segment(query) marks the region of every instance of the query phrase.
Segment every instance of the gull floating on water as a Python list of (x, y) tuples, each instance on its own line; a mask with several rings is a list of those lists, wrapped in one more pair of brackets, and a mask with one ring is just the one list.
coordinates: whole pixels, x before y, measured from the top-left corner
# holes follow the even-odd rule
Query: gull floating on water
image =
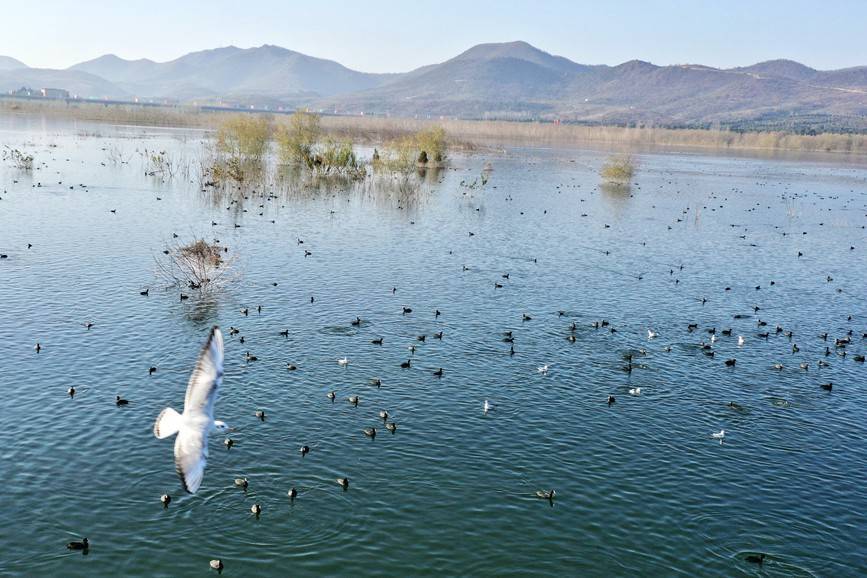
[(640, 396), (641, 394), (641, 388), (639, 387), (637, 388), (633, 388), (629, 389), (628, 393), (631, 395), (636, 396)]
[(488, 414), (487, 413), (494, 408), (493, 407), (489, 402), (490, 401), (486, 400), (484, 402), (483, 408), (484, 414)]
[(548, 373), (548, 366), (547, 364), (537, 368), (537, 371), (542, 374), (545, 375)]
[(743, 336), (741, 335), (739, 336), (738, 337), (738, 346), (743, 346), (745, 342), (745, 340)]
[(723, 444), (725, 437), (725, 430), (723, 429), (716, 433), (712, 433), (711, 436), (714, 439), (718, 439), (721, 445)]
[(154, 435), (161, 439), (177, 434), (174, 450), (176, 468), (184, 488), (188, 493), (195, 493), (201, 485), (208, 457), (208, 435), (211, 429), (220, 429), (226, 426), (223, 422), (215, 422), (213, 412), (223, 374), (223, 337), (218, 327), (214, 325), (200, 354), (188, 384), (184, 404), (184, 412), (180, 414), (172, 408), (166, 408), (159, 414), (154, 425)]
[(649, 339), (653, 339), (657, 337), (658, 333), (653, 331), (650, 329), (647, 330), (648, 338)]
[(343, 357), (345, 358), (339, 359), (338, 358), (337, 363), (341, 366), (346, 366), (350, 363), (348, 359), (349, 358)]

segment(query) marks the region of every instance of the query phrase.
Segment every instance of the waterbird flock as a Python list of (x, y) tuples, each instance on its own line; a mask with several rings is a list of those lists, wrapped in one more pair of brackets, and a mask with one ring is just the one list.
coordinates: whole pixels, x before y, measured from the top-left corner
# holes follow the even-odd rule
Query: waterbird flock
[[(702, 308), (704, 318), (715, 316), (716, 322), (691, 322), (684, 327), (653, 322), (652, 329), (645, 323), (623, 318), (608, 310), (601, 319), (591, 317), (592, 313), (569, 313), (559, 304), (550, 304), (556, 311), (516, 309), (501, 340), (491, 338), (491, 348), (496, 349), (498, 340), (509, 346), (506, 353), (524, 366), (527, 380), (532, 380), (534, 373), (540, 378), (556, 379), (562, 370), (561, 359), (542, 355), (539, 359), (527, 359), (524, 355), (527, 332), (521, 326), (542, 322), (558, 340), (564, 337), (569, 344), (592, 344), (593, 333), (625, 336), (618, 350), (610, 352), (612, 374), (621, 369), (628, 380), (634, 374), (651, 374), (664, 355), (675, 353), (695, 356), (694, 363), (711, 363), (723, 378), (736, 376), (742, 365), (736, 361), (739, 356), (766, 359), (765, 367), (776, 372), (795, 372), (806, 386), (832, 393), (832, 383), (816, 372), (835, 363), (859, 364), (864, 362), (864, 354), (848, 352), (863, 346), (864, 331), (854, 332), (860, 317), (848, 316), (846, 320), (829, 318), (824, 321), (826, 330), (817, 335), (804, 333), (797, 327), (785, 327), (763, 312), (778, 298), (765, 295), (780, 288), (785, 279), (757, 280), (748, 289), (763, 297), (747, 312), (732, 315), (721, 306), (722, 297), (709, 294), (689, 298)], [(210, 431), (227, 431), (228, 427), (213, 419), (212, 413), (221, 369), (203, 373), (199, 372), (200, 360), (187, 388), (197, 392), (201, 388), (214, 393), (212, 397), (192, 403), (188, 417), (188, 398), (182, 414), (168, 409), (154, 423), (154, 432), (159, 438), (175, 434), (175, 459), (182, 486), (186, 491), (195, 492), (202, 483), (207, 456), (207, 436)], [(649, 268), (638, 273), (618, 269), (615, 249), (589, 247), (614, 261), (605, 272), (633, 280), (637, 289), (651, 277), (669, 275), (672, 286), (681, 286), (681, 281), (688, 278), (690, 267), (681, 263), (673, 264), (664, 271)], [(612, 375), (611, 392), (597, 397), (600, 407), (604, 402), (613, 413), (632, 403), (644, 403), (644, 398), (653, 399), (654, 386), (626, 387), (618, 377)], [(491, 276), (497, 275), (494, 287), (498, 292), (509, 291), (528, 278), (526, 273), (492, 273), (476, 266), (461, 265), (461, 273), (485, 276), (488, 290)], [(400, 368), (409, 370), (424, 365), (428, 334), (441, 341), (444, 335), (441, 331), (417, 335), (414, 344), (408, 346), (410, 358), (400, 364)], [(708, 425), (701, 437), (726, 446), (738, 444), (737, 427), (733, 431), (724, 417), (717, 423)], [(376, 421), (372, 410), (366, 408), (362, 396), (341, 391), (339, 398), (360, 411), (369, 411), (372, 422)], [(214, 330), (202, 354), (216, 368), (216, 352), (212, 350), (219, 336), (222, 363), (222, 339), (218, 330)], [(447, 364), (446, 368), (424, 368), (436, 377), (461, 375), (461, 366)], [(371, 344), (387, 348), (393, 343), (399, 343), (397, 336), (388, 333), (369, 340)], [(493, 423), (498, 413), (490, 400), (480, 398), (482, 414)], [(379, 418), (388, 432), (395, 433), (397, 425), (386, 410), (379, 410)], [(248, 365), (268, 357), (253, 347), (242, 356)], [(539, 489), (527, 494), (553, 502), (556, 492), (552, 489)], [(406, 318), (419, 308), (414, 302), (397, 307), (395, 312)], [(43, 357), (52, 353), (53, 345), (49, 339), (36, 342), (34, 349), (37, 354), (43, 351), (43, 343), (47, 344)], [(725, 406), (734, 413), (749, 411), (743, 402), (728, 401)], [(347, 324), (356, 328), (378, 321), (357, 316)], [(354, 433), (375, 440), (377, 428), (372, 425)], [(69, 549), (89, 550), (89, 543), (86, 538), (79, 542), (69, 542)], [(761, 565), (765, 562), (765, 553), (747, 556), (745, 561)], [(99, 332), (104, 326), (101, 319), (99, 324), (89, 321), (83, 324), (87, 331)], [(254, 319), (252, 306), (234, 310), (245, 319)], [(240, 329), (233, 327), (228, 333), (244, 345), (245, 336)], [(444, 306), (433, 311), (434, 318), (449, 317), (452, 312)], [(114, 402), (119, 406), (127, 406), (137, 400), (117, 395)], [(447, 338), (461, 339), (461, 327), (453, 326)], [(349, 490), (349, 477), (340, 477), (335, 480), (343, 490)], [(263, 512), (262, 504), (255, 502), (249, 511), (257, 517)], [(824, 343), (823, 359), (815, 359), (815, 346)], [(169, 493), (159, 497), (163, 507), (168, 508), (172, 500)], [(198, 288), (190, 287), (191, 293), (180, 293), (180, 301), (188, 301)], [(261, 421), (265, 421), (265, 410), (247, 411)], [(350, 363), (348, 354), (336, 360), (344, 370)], [(277, 336), (289, 339), (289, 330), (272, 328)], [(732, 284), (720, 285), (721, 295), (732, 293)], [(246, 490), (249, 484), (247, 478), (240, 478), (234, 483)], [(286, 493), (293, 501), (299, 494), (293, 485)], [(223, 570), (222, 560), (211, 560), (214, 570)], [(226, 437), (223, 443), (227, 449), (234, 447), (234, 439)], [(844, 383), (833, 390), (835, 396), (851, 385)], [(76, 388), (71, 385), (66, 391), (71, 399), (76, 395)], [(332, 403), (339, 397), (335, 390), (326, 395)], [(382, 379), (372, 377), (370, 384), (382, 387)], [(139, 290), (140, 297), (151, 297), (150, 289)], [(286, 362), (286, 368), (292, 372), (298, 367), (294, 362)], [(300, 448), (302, 458), (311, 451), (306, 445)], [(805, 259), (805, 251), (799, 250), (794, 258)], [(545, 262), (544, 257), (532, 257), (532, 263)], [(833, 284), (835, 279), (828, 274), (823, 282)], [(615, 396), (618, 392), (630, 394), (618, 401)], [(304, 257), (318, 258), (311, 251), (305, 250)], [(149, 375), (157, 371), (157, 366), (149, 366)], [(391, 295), (397, 294), (397, 287), (390, 287)], [(478, 232), (468, 236), (475, 238), (484, 234)], [(333, 367), (335, 358), (331, 357), (328, 362)], [(302, 366), (306, 359), (297, 359)], [(567, 325), (562, 317), (569, 317)], [(642, 338), (646, 330), (646, 343)]]

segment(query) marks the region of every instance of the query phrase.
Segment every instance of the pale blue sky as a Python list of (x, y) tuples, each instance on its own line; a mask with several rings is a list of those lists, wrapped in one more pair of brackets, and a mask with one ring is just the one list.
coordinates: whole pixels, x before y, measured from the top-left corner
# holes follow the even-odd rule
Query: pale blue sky
[(351, 68), (373, 72), (405, 71), (426, 64), (443, 61), (478, 43), (523, 39), (542, 49), (586, 64), (615, 64), (635, 58), (660, 64), (697, 63), (723, 67), (746, 65), (773, 58), (791, 58), (817, 68), (836, 68), (867, 64), (867, 0), (695, 0), (495, 1), (331, 0), (248, 0), (243, 2), (222, 0), (155, 0), (114, 2), (45, 0), (4, 0), (0, 17), (0, 54), (18, 58), (30, 66), (63, 67), (110, 52), (126, 58), (173, 59), (187, 52), (232, 44), (243, 47), (274, 44), (315, 56), (336, 60)]

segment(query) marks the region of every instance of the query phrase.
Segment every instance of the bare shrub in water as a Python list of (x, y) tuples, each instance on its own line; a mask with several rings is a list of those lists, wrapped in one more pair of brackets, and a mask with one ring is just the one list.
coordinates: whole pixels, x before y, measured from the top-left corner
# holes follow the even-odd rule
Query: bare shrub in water
[(11, 161), (16, 168), (20, 170), (29, 171), (33, 169), (34, 157), (32, 154), (27, 154), (16, 148), (12, 148), (7, 145), (0, 154), (3, 161)]
[(610, 183), (625, 183), (630, 181), (634, 175), (637, 165), (637, 163), (631, 155), (617, 155), (608, 159), (601, 169), (600, 174), (604, 180)]
[(234, 259), (227, 257), (227, 249), (215, 242), (209, 243), (203, 239), (198, 239), (190, 243), (183, 245), (179, 243), (168, 249), (165, 259), (156, 259), (159, 275), (171, 286), (208, 291), (223, 287), (234, 278), (232, 274)]

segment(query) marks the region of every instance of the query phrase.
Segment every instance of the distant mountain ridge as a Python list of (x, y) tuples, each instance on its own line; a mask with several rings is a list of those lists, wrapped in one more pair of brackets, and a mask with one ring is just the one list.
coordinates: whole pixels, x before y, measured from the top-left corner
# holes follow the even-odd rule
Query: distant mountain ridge
[(248, 48), (231, 46), (190, 53), (168, 62), (156, 62), (148, 59), (128, 60), (109, 54), (60, 70), (25, 68), (22, 62), (0, 56), (0, 91), (14, 90), (22, 86), (64, 88), (83, 98), (157, 99), (183, 103), (292, 108), (302, 106), (336, 113), (536, 120), (541, 119), (599, 123), (653, 123), (663, 125), (692, 125), (754, 123), (826, 124), (867, 128), (867, 66), (822, 72), (790, 60), (771, 60), (739, 68), (721, 69), (698, 64), (659, 66), (636, 59), (616, 66), (581, 64), (543, 51), (523, 41), (477, 45), (450, 59), (405, 73), (375, 74), (356, 71), (334, 62), (271, 45)]
[(27, 68), (27, 65), (20, 61), (14, 58), (9, 57), (0, 55), (0, 71), (6, 70), (10, 70), (22, 68)]

